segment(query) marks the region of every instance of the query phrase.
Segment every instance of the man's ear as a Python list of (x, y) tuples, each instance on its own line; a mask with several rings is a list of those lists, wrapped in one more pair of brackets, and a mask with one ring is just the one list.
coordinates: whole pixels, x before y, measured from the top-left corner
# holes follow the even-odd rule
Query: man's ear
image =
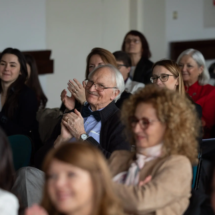
[(115, 89), (112, 94), (111, 99), (112, 100), (113, 100), (119, 95), (120, 91), (117, 89)]
[(130, 72), (131, 68), (132, 67), (127, 67), (127, 74)]

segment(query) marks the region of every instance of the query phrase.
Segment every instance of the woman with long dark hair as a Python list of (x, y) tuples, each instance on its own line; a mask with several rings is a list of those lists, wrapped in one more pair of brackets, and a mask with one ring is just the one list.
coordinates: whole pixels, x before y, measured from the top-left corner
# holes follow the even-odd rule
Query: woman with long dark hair
[(147, 41), (145, 36), (140, 32), (135, 30), (131, 30), (125, 35), (122, 46), (121, 50), (125, 52), (130, 56), (132, 63), (132, 68), (130, 72), (131, 77), (133, 81), (142, 82), (140, 83), (148, 84), (150, 83), (151, 71), (153, 64), (149, 59), (151, 57), (151, 53), (148, 42)]
[(48, 100), (45, 94), (44, 93), (39, 80), (38, 75), (38, 71), (36, 62), (33, 56), (29, 54), (24, 54), (25, 58), (27, 62), (27, 66), (28, 76), (26, 83), (26, 85), (34, 91), (37, 97), (38, 103), (38, 109), (45, 108), (46, 104)]
[(27, 73), (26, 62), (25, 58), (21, 52), (17, 49), (11, 48), (6, 48), (0, 55), (0, 125), (6, 133), (8, 135), (21, 134), (28, 135), (32, 129), (35, 121), (36, 120), (37, 102), (36, 96), (32, 90), (28, 88), (25, 84), (27, 77)]
[(15, 215), (19, 212), (18, 211), (19, 206), (17, 198), (11, 193), (10, 192), (11, 189), (14, 181), (15, 172), (14, 171), (12, 159), (12, 155), (9, 143), (7, 138), (1, 128), (0, 131), (0, 161), (1, 159), (0, 166), (0, 214), (4, 215), (8, 214)]

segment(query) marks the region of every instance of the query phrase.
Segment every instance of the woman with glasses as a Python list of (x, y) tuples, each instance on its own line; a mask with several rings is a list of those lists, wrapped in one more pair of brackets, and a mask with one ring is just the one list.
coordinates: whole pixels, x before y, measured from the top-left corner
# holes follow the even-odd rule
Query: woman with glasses
[(210, 78), (209, 73), (206, 67), (204, 56), (198, 50), (192, 49), (188, 49), (181, 53), (177, 60), (177, 62), (180, 68), (185, 85), (185, 89), (187, 93), (195, 103), (201, 105), (202, 109), (202, 122), (204, 129), (204, 138), (209, 138), (215, 134), (211, 134), (212, 129), (215, 125), (215, 87), (208, 84)]
[[(69, 97), (65, 94), (67, 94), (66, 90), (63, 90), (61, 94), (61, 99), (66, 108), (70, 110), (74, 109), (74, 107), (80, 107), (80, 105), (84, 105), (86, 101), (85, 90), (85, 81), (82, 82), (82, 84), (78, 82), (77, 78), (72, 80), (69, 80), (68, 87), (68, 89), (71, 93), (71, 97)], [(102, 48), (93, 48), (87, 57), (86, 61), (87, 61), (85, 73), (85, 79), (88, 79), (88, 76), (90, 72), (91, 72), (97, 67), (101, 65), (110, 64), (117, 68), (117, 63), (115, 58), (113, 54), (107, 50)], [(121, 108), (123, 101), (128, 98), (131, 94), (125, 91), (121, 94), (121, 96), (116, 103), (116, 107)]]
[(192, 169), (192, 164), (196, 162), (197, 156), (197, 141), (196, 139), (200, 122), (196, 116), (194, 109), (195, 108), (190, 101), (183, 96), (165, 88), (159, 88), (153, 85), (149, 85), (139, 91), (128, 99), (123, 106), (121, 118), (125, 126), (125, 132), (130, 140), (131, 144), (135, 145), (135, 152), (117, 151), (113, 152), (110, 158), (109, 163), (113, 178), (114, 184), (114, 189), (117, 195), (121, 199), (125, 211), (129, 214), (161, 214), (182, 215), (188, 206), (191, 191)]
[(152, 71), (152, 75), (150, 79), (151, 83), (155, 84), (160, 87), (165, 88), (179, 92), (181, 95), (185, 95), (185, 92), (184, 85), (180, 69), (176, 63), (170, 60), (163, 60), (156, 62), (153, 66)]
[(140, 32), (135, 30), (131, 30), (125, 35), (122, 46), (122, 51), (126, 52), (130, 56), (132, 63), (132, 65), (130, 75), (133, 81), (142, 82), (140, 83), (148, 84), (150, 83), (151, 69), (154, 63), (149, 60), (151, 56), (149, 45), (144, 35)]

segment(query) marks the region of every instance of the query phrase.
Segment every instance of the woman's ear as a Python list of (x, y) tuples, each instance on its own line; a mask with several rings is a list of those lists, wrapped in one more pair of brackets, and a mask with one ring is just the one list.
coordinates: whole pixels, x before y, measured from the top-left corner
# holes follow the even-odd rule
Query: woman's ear
[(177, 77), (176, 80), (176, 86), (180, 85), (179, 84), (179, 77)]
[(201, 65), (199, 68), (199, 75), (201, 75), (203, 73), (204, 69), (203, 65), (202, 67)]

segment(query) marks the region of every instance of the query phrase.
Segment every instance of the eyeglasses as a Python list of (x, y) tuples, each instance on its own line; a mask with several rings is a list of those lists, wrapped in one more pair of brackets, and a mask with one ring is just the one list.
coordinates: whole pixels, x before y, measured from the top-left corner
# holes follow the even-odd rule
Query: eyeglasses
[(104, 91), (106, 89), (119, 89), (116, 87), (106, 87), (101, 84), (97, 83), (92, 82), (94, 81), (89, 80), (85, 80), (86, 88), (86, 89), (90, 89), (93, 85), (95, 85), (95, 89), (100, 92)]
[(134, 116), (132, 116), (129, 118), (129, 122), (132, 128), (135, 128), (138, 122), (139, 124), (140, 122), (140, 127), (145, 130), (146, 129), (150, 126), (149, 125), (156, 121), (159, 121), (157, 120), (149, 120), (148, 118), (144, 117), (140, 119), (138, 119)]
[(126, 38), (125, 43), (130, 44), (132, 42), (136, 44), (140, 43), (140, 40), (138, 39), (127, 39)]
[(158, 77), (162, 82), (164, 82), (168, 81), (169, 77), (170, 76), (174, 76), (175, 78), (175, 75), (163, 74), (159, 76), (154, 76), (150, 78), (150, 80), (152, 83), (156, 83), (158, 81)]
[(128, 67), (128, 66), (123, 64), (119, 64), (117, 65), (118, 69), (119, 69), (124, 66), (124, 67)]

